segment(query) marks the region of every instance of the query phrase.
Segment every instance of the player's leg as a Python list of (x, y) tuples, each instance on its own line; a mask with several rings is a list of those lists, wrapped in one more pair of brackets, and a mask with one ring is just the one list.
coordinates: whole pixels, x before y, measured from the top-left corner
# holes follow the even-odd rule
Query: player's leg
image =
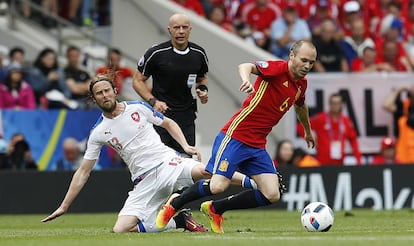
[(253, 208), (261, 206), (265, 206), (277, 201), (280, 197), (279, 189), (278, 176), (272, 162), (271, 158), (264, 149), (249, 148), (249, 146), (240, 147), (240, 149), (251, 156), (249, 160), (242, 163), (239, 167), (242, 172), (251, 176), (256, 182), (260, 190), (247, 190), (220, 200), (208, 201), (201, 204), (201, 210), (209, 217), (213, 231), (220, 233), (224, 232), (221, 226), (223, 219), (222, 214), (228, 210)]
[[(141, 233), (150, 232), (158, 232), (165, 231), (165, 230), (178, 228), (175, 220), (171, 220), (166, 227), (161, 230), (156, 227), (154, 222), (143, 222), (139, 220), (136, 216), (126, 215), (120, 215), (117, 220), (113, 228), (113, 232), (116, 233), (120, 233), (137, 232)], [(182, 224), (184, 225), (180, 228), (185, 228), (185, 224)]]
[(137, 224), (138, 220), (136, 216), (131, 216), (125, 215), (127, 216), (120, 215), (117, 220), (113, 228), (113, 232), (116, 233), (136, 232), (138, 231), (137, 228)]
[[(157, 226), (162, 229), (175, 213), (187, 203), (198, 199), (207, 196), (220, 193), (227, 189), (231, 183), (231, 180), (239, 164), (248, 156), (238, 151), (238, 147), (241, 143), (228, 137), (224, 134), (220, 133), (216, 138), (214, 144), (213, 143), (212, 155), (206, 167), (206, 171), (213, 174), (213, 178), (210, 180), (202, 179), (187, 189), (180, 195), (173, 198), (170, 203), (165, 205), (161, 211), (157, 214)], [(239, 179), (239, 184), (242, 182)]]

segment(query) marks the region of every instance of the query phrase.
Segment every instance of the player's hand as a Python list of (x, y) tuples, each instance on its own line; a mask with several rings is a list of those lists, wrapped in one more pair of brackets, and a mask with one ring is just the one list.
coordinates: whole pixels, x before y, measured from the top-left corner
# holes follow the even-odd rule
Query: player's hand
[(196, 147), (192, 146), (188, 146), (184, 148), (184, 150), (188, 155), (193, 156), (195, 155), (196, 156), (198, 161), (201, 161), (201, 154)]
[(53, 220), (58, 217), (62, 215), (66, 212), (63, 208), (59, 207), (58, 209), (51, 214), (45, 218), (40, 221), (43, 222), (47, 222)]
[(156, 100), (154, 105), (153, 107), (155, 110), (164, 114), (169, 108), (165, 102), (158, 100)]
[(312, 134), (305, 134), (305, 137), (304, 137), (306, 141), (308, 149), (309, 148), (314, 148), (316, 144), (315, 145), (315, 140)]
[(203, 91), (199, 89), (196, 89), (196, 92), (198, 96), (199, 97), (202, 104), (204, 104), (208, 102), (208, 91)]
[(250, 82), (251, 81), (243, 81), (239, 89), (240, 89), (240, 91), (244, 92), (250, 95), (254, 93), (255, 91), (255, 90), (253, 86)]

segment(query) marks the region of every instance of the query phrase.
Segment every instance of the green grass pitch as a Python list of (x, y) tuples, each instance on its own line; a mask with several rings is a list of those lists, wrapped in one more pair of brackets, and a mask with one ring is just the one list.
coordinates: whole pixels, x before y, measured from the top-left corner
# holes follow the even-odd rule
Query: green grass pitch
[[(204, 233), (190, 233), (179, 230), (173, 230), (161, 233), (152, 233), (140, 234), (136, 233), (122, 234), (115, 234), (110, 232), (116, 218), (117, 214), (113, 213), (103, 214), (67, 214), (45, 224), (39, 221), (46, 215), (0, 215), (0, 246), (13, 245), (56, 245), (60, 246), (71, 245), (149, 245), (153, 246), (160, 245), (171, 245), (186, 246), (203, 245), (216, 246), (241, 245), (258, 246), (271, 245), (275, 246), (280, 245), (286, 246), (291, 245), (388, 245), (396, 246), (405, 245), (414, 245), (414, 211), (407, 209), (392, 211), (354, 210), (349, 212), (339, 211), (335, 212), (335, 220), (334, 225), (329, 232), (321, 233), (311, 233), (305, 232), (300, 223), (300, 213), (269, 209), (265, 210), (230, 211), (225, 213), (224, 234)], [(207, 219), (198, 211), (193, 213), (196, 220), (207, 225)]]

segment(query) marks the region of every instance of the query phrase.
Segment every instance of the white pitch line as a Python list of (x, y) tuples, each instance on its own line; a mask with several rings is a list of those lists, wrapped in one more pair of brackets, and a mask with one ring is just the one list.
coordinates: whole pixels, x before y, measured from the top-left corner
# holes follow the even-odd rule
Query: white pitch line
[(250, 236), (246, 237), (221, 235), (212, 234), (212, 235), (192, 236), (198, 239), (202, 238), (209, 239), (218, 238), (221, 240), (238, 240), (242, 238), (244, 240), (289, 240), (293, 241), (304, 240), (321, 240), (332, 239), (346, 241), (358, 241), (367, 240), (371, 241), (384, 240), (407, 241), (414, 241), (414, 236), (379, 236), (378, 237), (372, 236), (345, 236), (331, 237), (327, 235), (327, 237), (323, 236), (296, 237), (290, 236)]

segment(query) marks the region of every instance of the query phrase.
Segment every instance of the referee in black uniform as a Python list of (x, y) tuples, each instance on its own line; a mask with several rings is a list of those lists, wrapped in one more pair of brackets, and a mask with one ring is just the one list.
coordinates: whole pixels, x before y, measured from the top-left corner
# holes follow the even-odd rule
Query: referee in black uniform
[[(188, 16), (181, 14), (175, 14), (170, 17), (169, 21), (168, 30), (171, 36), (171, 40), (152, 47), (147, 50), (143, 57), (138, 61), (136, 74), (134, 75), (133, 86), (139, 95), (156, 109), (177, 122), (184, 134), (188, 143), (195, 147), (195, 123), (197, 107), (196, 100), (193, 96), (191, 90), (195, 83), (196, 92), (202, 104), (208, 103), (208, 81), (206, 74), (208, 71), (208, 58), (203, 48), (194, 43), (188, 41), (192, 27)], [(182, 148), (169, 134), (165, 129), (159, 127), (155, 127), (161, 138), (164, 143), (179, 152), (185, 154)], [(152, 75), (152, 91), (145, 82)]]

